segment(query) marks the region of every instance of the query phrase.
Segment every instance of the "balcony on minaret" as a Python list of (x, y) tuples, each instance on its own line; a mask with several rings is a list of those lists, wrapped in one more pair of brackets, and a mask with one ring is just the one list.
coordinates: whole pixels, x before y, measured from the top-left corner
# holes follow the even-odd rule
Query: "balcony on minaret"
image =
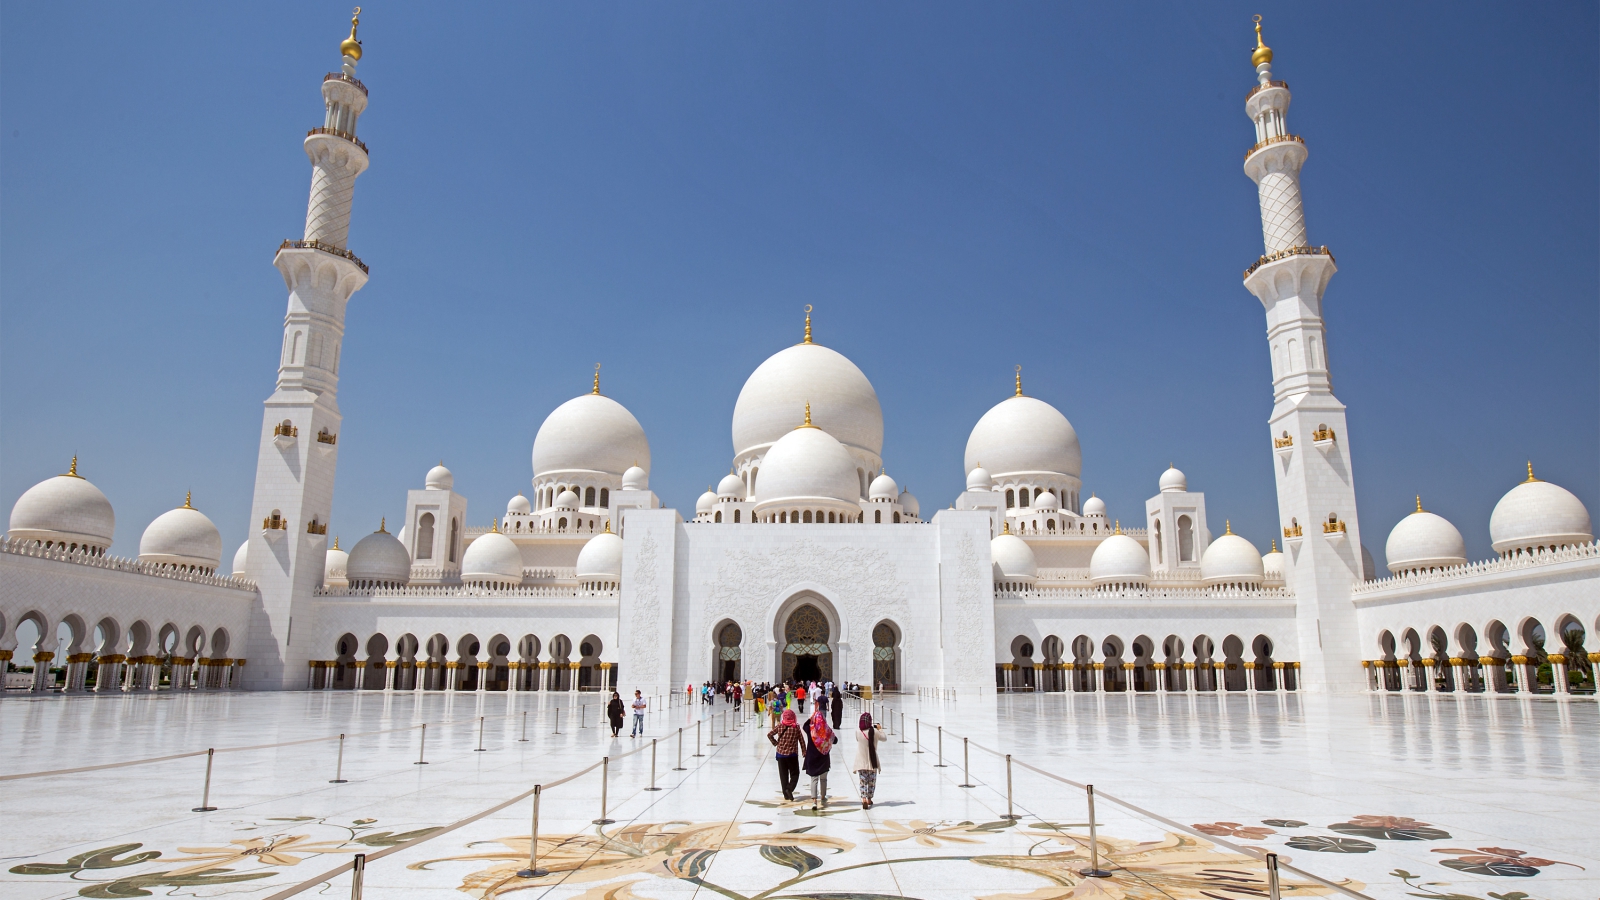
[(298, 429), (290, 420), (286, 419), (273, 426), (273, 442), (280, 450), (287, 450), (295, 444), (298, 436)]
[(318, 537), (325, 537), (329, 528), (326, 523), (320, 523), (315, 516), (307, 524), (307, 534)]
[(282, 532), (287, 530), (287, 520), (283, 518), (280, 511), (275, 509), (271, 514), (263, 519), (262, 529), (271, 536), (271, 532)]
[(1312, 435), (1313, 445), (1323, 450), (1331, 449), (1336, 444), (1336, 436), (1334, 431), (1325, 424), (1319, 424), (1318, 428), (1313, 431)]
[(1346, 525), (1336, 514), (1330, 513), (1328, 520), (1323, 523), (1323, 533), (1332, 540), (1342, 540), (1346, 534)]
[(1291, 525), (1283, 527), (1283, 534), (1286, 544), (1298, 544), (1303, 536), (1303, 530), (1296, 519), (1291, 518)]

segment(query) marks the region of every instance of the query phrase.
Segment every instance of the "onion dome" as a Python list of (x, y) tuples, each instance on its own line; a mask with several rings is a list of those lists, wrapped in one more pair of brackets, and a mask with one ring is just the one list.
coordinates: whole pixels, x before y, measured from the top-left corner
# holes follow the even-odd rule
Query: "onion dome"
[(993, 489), (994, 481), (989, 471), (981, 466), (975, 466), (968, 472), (966, 486), (967, 491), (989, 491)]
[(707, 515), (711, 514), (717, 500), (715, 492), (708, 486), (707, 490), (698, 497), (696, 503), (696, 515)]
[(1259, 586), (1265, 577), (1264, 566), (1261, 554), (1249, 541), (1231, 532), (1230, 522), (1225, 533), (1210, 543), (1202, 557), (1201, 564), (1201, 573), (1204, 583), (1209, 586), (1234, 585)]
[(1273, 51), (1263, 43), (1260, 22), (1261, 18), (1258, 14), (1255, 18), (1255, 28), (1257, 44), (1252, 53), (1251, 60), (1253, 66), (1258, 67), (1264, 64), (1270, 64), (1273, 58)]
[(635, 465), (648, 471), (650, 463), (650, 448), (643, 429), (635, 417), (619, 403), (597, 392), (592, 392), (560, 404), (541, 424), (533, 445), (532, 462), (535, 479), (566, 472), (597, 472), (618, 476)]
[(140, 562), (213, 571), (220, 565), (222, 550), (220, 533), (210, 519), (191, 505), (190, 497), (186, 495), (185, 505), (158, 516), (146, 529), (141, 537), (139, 558)]
[[(772, 355), (753, 371), (741, 389), (732, 418), (732, 439), (736, 457), (759, 456), (790, 433), (801, 416), (802, 407), (809, 402), (814, 423), (839, 442), (875, 460), (882, 454), (883, 418), (877, 394), (863, 372), (846, 357), (822, 345), (809, 342), (809, 325), (806, 340)], [(761, 471), (761, 487), (765, 491), (766, 469)]]
[(1169, 469), (1162, 474), (1158, 483), (1160, 492), (1187, 492), (1187, 481), (1184, 473), (1169, 464)]
[(1033, 499), (1032, 506), (1033, 510), (1044, 512), (1054, 512), (1060, 509), (1059, 501), (1053, 492), (1047, 490)]
[(995, 583), (1006, 583), (1030, 585), (1036, 584), (1038, 568), (1035, 555), (1025, 541), (1007, 531), (991, 540), (991, 556), (993, 563), (993, 575)]
[(869, 499), (893, 502), (899, 497), (900, 489), (895, 480), (883, 473), (872, 480), (869, 490)]
[(914, 518), (920, 518), (920, 506), (916, 497), (908, 490), (903, 490), (899, 496), (898, 501), (904, 513)]
[(622, 474), (622, 488), (626, 490), (643, 491), (648, 489), (648, 472), (636, 465), (632, 465)]
[(1264, 576), (1267, 580), (1278, 581), (1284, 581), (1285, 565), (1284, 554), (1278, 550), (1274, 539), (1270, 552), (1262, 557)]
[(11, 540), (27, 540), (50, 544), (63, 544), (102, 551), (111, 545), (115, 521), (112, 507), (103, 493), (76, 472), (76, 458), (74, 456), (68, 473), (52, 477), (31, 487), (18, 498), (11, 512), (8, 535)]
[(563, 509), (576, 510), (579, 505), (579, 497), (577, 493), (570, 489), (562, 491), (557, 497), (554, 504), (554, 508)]
[(1419, 496), (1415, 511), (1404, 518), (1392, 530), (1387, 541), (1385, 551), (1388, 569), (1393, 573), (1448, 567), (1465, 564), (1466, 552), (1463, 537), (1455, 526), (1443, 517), (1423, 510)]
[(339, 538), (335, 536), (332, 546), (326, 551), (325, 558), (323, 583), (325, 587), (336, 587), (346, 585), (348, 567), (350, 555), (339, 547)]
[(1090, 562), (1090, 579), (1095, 587), (1146, 586), (1150, 580), (1151, 572), (1149, 555), (1145, 548), (1130, 536), (1123, 534), (1119, 531), (1096, 546)]
[(497, 586), (518, 586), (522, 580), (522, 558), (519, 550), (513, 541), (495, 527), (489, 533), (478, 536), (467, 547), (462, 557), (461, 579), (464, 583)]
[(425, 480), (425, 490), (442, 490), (447, 491), (453, 489), (453, 473), (443, 465), (442, 462), (428, 471)]
[(346, 576), (351, 588), (362, 588), (404, 587), (409, 581), (411, 560), (405, 546), (393, 535), (386, 531), (385, 526), (381, 521), (379, 530), (361, 539), (350, 552), (347, 563)]
[(735, 474), (730, 474), (722, 478), (716, 489), (716, 497), (724, 499), (741, 500), (745, 497), (744, 482)]
[(232, 561), (231, 574), (232, 578), (245, 578), (247, 571), (248, 552), (249, 542), (247, 539), (236, 551)]
[(1516, 486), (1499, 501), (1491, 514), (1490, 530), (1493, 549), (1502, 555), (1517, 552), (1533, 552), (1537, 550), (1590, 542), (1594, 540), (1588, 511), (1577, 497), (1562, 487), (1534, 478), (1530, 462), (1528, 469), (1528, 480)]
[(1048, 403), (1019, 393), (996, 405), (984, 414), (971, 431), (965, 450), (964, 463), (969, 472), (982, 461), (995, 478), (1002, 481), (1028, 476), (1047, 475), (1077, 478), (1081, 475), (1082, 459), (1078, 436), (1067, 418)]
[(852, 519), (859, 514), (860, 491), (856, 462), (842, 443), (822, 429), (810, 424), (808, 415), (806, 424), (792, 430), (768, 449), (760, 472), (761, 486), (759, 512), (763, 509), (790, 506), (831, 508), (836, 511), (848, 506)]
[(621, 582), (624, 543), (621, 538), (610, 531), (609, 523), (606, 531), (590, 539), (580, 551), (576, 565), (576, 578), (585, 585), (605, 584), (613, 585)]
[(357, 37), (357, 30), (359, 22), (359, 15), (353, 15), (351, 22), (351, 29), (350, 36), (340, 43), (341, 55), (359, 61), (362, 55), (362, 46)]
[(1106, 505), (1104, 501), (1093, 494), (1089, 500), (1082, 502), (1082, 515), (1086, 517), (1093, 517), (1104, 518), (1106, 515)]
[(519, 494), (509, 500), (506, 509), (506, 515), (522, 515), (531, 513), (531, 501), (519, 492)]

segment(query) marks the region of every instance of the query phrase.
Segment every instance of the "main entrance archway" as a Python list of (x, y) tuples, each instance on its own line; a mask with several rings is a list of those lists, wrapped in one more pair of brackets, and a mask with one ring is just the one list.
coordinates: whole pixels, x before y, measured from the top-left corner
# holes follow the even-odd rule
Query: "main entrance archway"
[(831, 634), (827, 617), (818, 607), (810, 603), (804, 603), (791, 611), (785, 620), (782, 631), (783, 637), (781, 676), (784, 681), (797, 682), (812, 681), (825, 682), (833, 680), (833, 656), (830, 645)]

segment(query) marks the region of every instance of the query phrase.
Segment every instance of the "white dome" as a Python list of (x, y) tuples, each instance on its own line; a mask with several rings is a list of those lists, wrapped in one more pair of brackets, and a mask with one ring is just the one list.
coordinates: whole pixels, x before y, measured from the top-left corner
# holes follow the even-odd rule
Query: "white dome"
[(333, 546), (326, 551), (325, 556), (323, 586), (345, 585), (350, 555), (338, 547), (338, 540), (336, 536)]
[[(873, 387), (861, 370), (846, 357), (820, 344), (802, 343), (783, 350), (766, 359), (747, 379), (736, 402), (732, 420), (732, 438), (736, 456), (759, 452), (789, 435), (802, 419), (805, 404), (810, 403), (812, 422), (839, 441), (875, 458), (881, 455), (883, 428), (881, 407)], [(766, 493), (766, 469), (762, 467), (759, 491)]]
[(745, 494), (743, 481), (735, 474), (730, 474), (722, 478), (717, 487), (716, 492), (716, 497), (729, 498), (736, 500), (742, 500)]
[(1049, 512), (1058, 511), (1060, 507), (1059, 501), (1054, 493), (1048, 490), (1037, 497), (1033, 499), (1032, 507), (1036, 510)]
[(904, 490), (899, 496), (899, 502), (904, 512), (908, 515), (914, 518), (920, 518), (920, 506), (917, 498), (908, 490)]
[(1417, 510), (1404, 518), (1393, 528), (1388, 538), (1385, 549), (1387, 568), (1393, 573), (1419, 569), (1443, 568), (1466, 563), (1466, 551), (1463, 537), (1454, 525), (1439, 515), (1422, 510), (1419, 497)]
[(248, 540), (239, 546), (233, 558), (232, 562), (231, 575), (235, 578), (241, 578), (245, 577), (247, 571), (248, 551), (249, 543)]
[(1582, 502), (1570, 492), (1550, 482), (1533, 480), (1530, 466), (1530, 480), (1517, 485), (1498, 502), (1491, 515), (1490, 532), (1493, 549), (1502, 554), (1517, 550), (1585, 543), (1593, 540), (1590, 517)]
[(85, 544), (102, 549), (111, 545), (115, 522), (113, 510), (105, 495), (90, 482), (76, 474), (76, 457), (69, 473), (53, 477), (35, 485), (22, 494), (13, 506), (9, 524), (9, 536), (16, 541), (20, 539)]
[(1277, 549), (1274, 543), (1273, 549), (1262, 557), (1263, 569), (1265, 578), (1281, 581), (1284, 577), (1285, 558), (1283, 553)]
[(1207, 585), (1240, 584), (1259, 585), (1265, 578), (1264, 564), (1261, 554), (1248, 540), (1228, 532), (1211, 542), (1202, 557), (1201, 572), (1203, 580)]
[(151, 522), (141, 537), (139, 561), (166, 565), (193, 566), (213, 570), (220, 565), (222, 550), (220, 533), (208, 517), (190, 505), (187, 499), (184, 506), (164, 513)]
[(795, 427), (768, 449), (760, 474), (760, 498), (762, 506), (804, 504), (820, 500), (853, 505), (860, 501), (856, 462), (840, 442), (818, 427)]
[(643, 491), (648, 489), (648, 472), (636, 465), (632, 465), (624, 472), (622, 478), (622, 489), (627, 490)]
[(894, 501), (898, 498), (900, 491), (899, 486), (894, 479), (884, 474), (879, 474), (871, 483), (869, 490), (869, 499), (876, 500)]
[(509, 500), (506, 509), (507, 515), (514, 515), (527, 514), (531, 512), (531, 501), (519, 492), (519, 494)]
[(709, 488), (697, 498), (696, 505), (696, 515), (709, 514), (712, 512), (716, 502), (717, 497), (714, 491)]
[(574, 398), (557, 407), (541, 424), (533, 445), (532, 462), (535, 479), (550, 473), (577, 471), (596, 471), (618, 476), (631, 467), (641, 467), (648, 471), (650, 464), (650, 448), (643, 429), (635, 417), (618, 402), (597, 393), (590, 393)]
[(1011, 396), (985, 413), (971, 431), (965, 450), (964, 462), (968, 472), (982, 464), (1000, 481), (1012, 476), (1037, 473), (1080, 477), (1082, 465), (1081, 452), (1078, 438), (1070, 422), (1051, 405), (1033, 397)]
[(576, 565), (576, 576), (580, 582), (608, 581), (613, 582), (620, 581), (622, 569), (624, 543), (619, 536), (608, 531), (590, 539), (580, 551)]
[(1187, 492), (1187, 486), (1186, 477), (1183, 472), (1169, 465), (1169, 469), (1161, 475), (1158, 483), (1160, 492)]
[(569, 489), (563, 491), (558, 495), (554, 504), (554, 508), (565, 509), (577, 509), (580, 501), (576, 492)]
[(1151, 573), (1149, 555), (1145, 548), (1130, 536), (1122, 534), (1115, 534), (1102, 541), (1096, 548), (1090, 560), (1090, 580), (1095, 586), (1120, 584), (1147, 584)]
[(991, 552), (995, 582), (1021, 582), (1031, 584), (1036, 581), (1038, 568), (1035, 556), (1030, 547), (1020, 537), (1007, 533), (1003, 533), (991, 540)]
[(988, 491), (993, 489), (994, 480), (987, 469), (980, 466), (972, 468), (968, 473), (966, 486), (968, 491)]
[(453, 473), (447, 468), (442, 463), (430, 469), (425, 478), (425, 490), (451, 490), (453, 486)]
[(350, 584), (357, 587), (403, 585), (408, 583), (411, 560), (405, 547), (395, 536), (387, 532), (380, 525), (380, 530), (361, 539), (349, 553), (346, 568), (346, 577)]
[(1082, 503), (1082, 515), (1086, 517), (1097, 517), (1104, 518), (1106, 514), (1106, 505), (1103, 500), (1095, 496), (1090, 496), (1092, 497)]
[(506, 535), (496, 530), (476, 537), (468, 546), (462, 558), (461, 579), (465, 582), (489, 582), (514, 585), (520, 584), (522, 579), (522, 558), (519, 550), (513, 541)]

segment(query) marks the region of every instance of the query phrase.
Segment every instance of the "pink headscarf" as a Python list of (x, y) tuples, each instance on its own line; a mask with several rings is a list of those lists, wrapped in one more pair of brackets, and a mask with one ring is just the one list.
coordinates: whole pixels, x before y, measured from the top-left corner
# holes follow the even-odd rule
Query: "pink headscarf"
[(820, 752), (826, 753), (830, 749), (835, 737), (828, 725), (826, 720), (820, 708), (812, 717), (810, 724), (810, 733), (812, 741)]
[(780, 724), (786, 726), (797, 726), (797, 718), (793, 710), (789, 709), (784, 709), (780, 719)]
[(872, 718), (870, 713), (862, 713), (859, 720), (859, 729), (863, 731), (867, 731), (871, 729), (872, 725)]

